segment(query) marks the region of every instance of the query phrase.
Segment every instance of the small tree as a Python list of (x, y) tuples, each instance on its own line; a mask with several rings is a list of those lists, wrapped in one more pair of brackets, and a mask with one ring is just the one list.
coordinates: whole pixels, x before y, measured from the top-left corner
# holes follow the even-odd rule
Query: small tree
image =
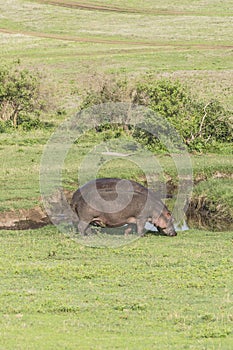
[(40, 97), (40, 90), (39, 92), (40, 80), (39, 75), (26, 69), (22, 69), (18, 66), (11, 68), (4, 67), (0, 69), (0, 119), (4, 121), (11, 121), (15, 128), (17, 126), (20, 118), (18, 117), (27, 117), (32, 115), (39, 117), (40, 111), (44, 109), (44, 104)]

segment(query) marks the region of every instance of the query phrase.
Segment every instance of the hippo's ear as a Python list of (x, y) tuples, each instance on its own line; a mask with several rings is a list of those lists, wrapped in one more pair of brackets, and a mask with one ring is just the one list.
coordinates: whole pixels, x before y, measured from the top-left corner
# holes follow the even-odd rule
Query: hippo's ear
[(169, 212), (167, 212), (166, 217), (170, 222), (174, 223), (174, 219), (171, 213)]

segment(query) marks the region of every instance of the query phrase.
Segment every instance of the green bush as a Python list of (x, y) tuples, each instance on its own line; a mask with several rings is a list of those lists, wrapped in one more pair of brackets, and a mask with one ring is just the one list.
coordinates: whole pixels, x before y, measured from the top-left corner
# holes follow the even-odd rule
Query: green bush
[(0, 120), (0, 133), (6, 133), (10, 132), (14, 130), (13, 123), (12, 124), (11, 120), (5, 120), (7, 121)]
[[(124, 130), (131, 135), (146, 147), (151, 150), (162, 151), (166, 151), (167, 148), (163, 141), (166, 134), (172, 139), (175, 150), (182, 148), (181, 143), (185, 144), (190, 151), (218, 151), (222, 148), (221, 144), (230, 144), (233, 138), (233, 130), (229, 112), (225, 110), (219, 101), (215, 100), (207, 102), (200, 101), (193, 97), (189, 89), (178, 80), (163, 79), (157, 80), (150, 76), (146, 77), (148, 78), (135, 83), (134, 86), (126, 80), (121, 81), (113, 80), (114, 81), (103, 80), (97, 90), (92, 89), (87, 92), (80, 109), (83, 109), (98, 104), (109, 102), (129, 102), (147, 107), (152, 113), (148, 111), (143, 125), (136, 129), (125, 125)], [(106, 127), (102, 126), (96, 131), (103, 131)]]
[[(141, 105), (148, 107), (158, 114), (161, 117), (165, 118), (177, 131), (189, 149), (198, 151), (207, 150), (212, 147), (217, 142), (223, 143), (232, 141), (233, 135), (232, 126), (230, 122), (230, 116), (229, 112), (224, 110), (223, 106), (216, 100), (206, 103), (199, 101), (192, 97), (190, 92), (181, 82), (164, 79), (156, 81), (150, 79), (146, 81), (138, 83), (134, 95), (134, 102)], [(158, 141), (153, 138), (148, 134), (144, 134), (143, 138), (152, 148), (158, 144)], [(150, 115), (147, 121), (148, 125), (152, 126), (153, 121)], [(156, 113), (153, 117), (156, 126)]]
[(42, 123), (38, 117), (35, 117), (33, 118), (27, 115), (23, 116), (24, 115), (20, 115), (18, 119), (18, 127), (24, 130), (24, 131), (28, 131), (34, 129), (38, 129), (43, 128), (44, 124), (45, 123)]
[[(16, 128), (20, 124), (24, 123), (24, 128), (31, 128), (39, 124), (38, 120), (41, 113), (45, 109), (45, 104), (40, 95), (40, 78), (39, 74), (26, 69), (22, 69), (19, 64), (17, 64), (11, 67), (0, 67), (0, 110), (1, 132), (3, 132), (7, 129), (8, 122)], [(21, 122), (23, 117), (26, 122)], [(36, 121), (32, 121), (34, 117)]]

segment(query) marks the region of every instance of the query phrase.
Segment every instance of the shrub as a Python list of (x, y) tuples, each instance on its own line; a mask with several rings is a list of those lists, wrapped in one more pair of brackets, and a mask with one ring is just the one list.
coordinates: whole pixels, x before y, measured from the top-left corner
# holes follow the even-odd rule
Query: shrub
[(24, 118), (32, 120), (35, 116), (35, 125), (37, 125), (40, 114), (45, 109), (45, 102), (41, 99), (40, 92), (40, 77), (38, 73), (31, 72), (26, 69), (22, 69), (18, 64), (13, 67), (0, 67), (0, 110), (1, 130), (4, 130), (3, 125), (9, 121), (16, 128), (21, 123), (20, 119)]
[[(194, 98), (187, 87), (177, 80), (163, 79), (157, 80), (150, 76), (147, 78), (136, 83), (132, 86), (126, 79), (122, 81), (102, 79), (97, 89), (91, 89), (87, 91), (81, 107), (82, 109), (97, 104), (109, 102), (131, 102), (132, 104), (143, 105), (153, 111), (153, 113), (148, 113), (145, 119), (144, 127), (134, 129), (126, 125), (123, 126), (124, 130), (135, 138), (141, 143), (151, 150), (166, 150), (166, 146), (159, 141), (159, 136), (167, 133), (172, 138), (175, 145), (180, 147), (180, 142), (173, 131), (174, 127), (184, 144), (192, 151), (218, 150), (222, 143), (231, 142), (233, 135), (232, 126), (230, 120), (230, 113), (223, 108), (219, 101), (215, 100), (205, 103)], [(104, 125), (96, 131), (103, 131), (110, 127), (109, 125)], [(158, 136), (157, 138), (152, 134), (145, 130), (154, 130)], [(157, 115), (159, 115), (159, 121), (164, 120), (168, 122), (158, 122)], [(173, 128), (169, 128), (170, 123)]]
[(96, 105), (109, 102), (121, 102), (130, 101), (131, 97), (130, 98), (131, 88), (129, 82), (125, 79), (121, 80), (117, 80), (117, 78), (109, 79), (105, 77), (96, 77), (97, 81), (94, 88), (90, 88), (84, 92), (85, 96), (84, 95), (83, 101), (81, 105), (81, 109), (87, 108)]
[(29, 130), (42, 128), (44, 127), (44, 123), (42, 123), (38, 117), (34, 118), (36, 117), (33, 118), (27, 115), (23, 116), (24, 115), (19, 115), (18, 122), (18, 126), (25, 131), (29, 131)]
[[(150, 108), (160, 116), (165, 118), (178, 132), (184, 142), (190, 150), (196, 150), (201, 151), (213, 146), (214, 142), (231, 142), (233, 135), (229, 112), (225, 111), (217, 99), (206, 104), (193, 98), (189, 90), (178, 81), (174, 81), (166, 79), (156, 81), (150, 80), (138, 83), (135, 90), (133, 102)], [(143, 139), (152, 148), (158, 145), (158, 140), (152, 138), (149, 133), (141, 135), (139, 133), (138, 137)], [(150, 127), (153, 125), (153, 116), (146, 119)], [(154, 120), (154, 125), (156, 125), (156, 120)]]

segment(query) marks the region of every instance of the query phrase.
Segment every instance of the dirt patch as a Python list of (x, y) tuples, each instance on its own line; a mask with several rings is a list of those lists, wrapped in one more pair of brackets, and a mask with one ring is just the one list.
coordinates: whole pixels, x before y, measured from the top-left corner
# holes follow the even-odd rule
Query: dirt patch
[(21, 209), (17, 211), (13, 211), (13, 210), (1, 213), (0, 214), (0, 229), (19, 230), (33, 229), (42, 227), (49, 224), (51, 222), (50, 221), (47, 215), (41, 208), (41, 207), (38, 206), (30, 209)]
[(50, 218), (48, 214), (45, 210), (46, 209), (42, 209), (42, 205), (37, 205), (36, 207), (28, 209), (10, 210), (11, 211), (0, 212), (0, 229), (11, 230), (19, 230), (36, 229), (45, 226), (49, 224), (56, 223), (61, 223), (66, 217), (65, 213), (62, 212), (62, 203), (64, 200), (70, 203), (74, 191), (64, 190), (62, 191), (58, 190), (52, 197), (51, 203), (53, 206), (53, 212), (55, 215), (55, 219), (53, 216), (50, 221)]
[[(233, 179), (233, 174), (229, 173), (226, 173), (218, 171), (212, 174), (212, 176), (213, 179)], [(195, 177), (194, 181), (194, 185), (196, 185), (200, 183), (200, 182), (207, 181), (209, 177), (209, 175), (207, 174), (199, 174), (199, 175)]]

